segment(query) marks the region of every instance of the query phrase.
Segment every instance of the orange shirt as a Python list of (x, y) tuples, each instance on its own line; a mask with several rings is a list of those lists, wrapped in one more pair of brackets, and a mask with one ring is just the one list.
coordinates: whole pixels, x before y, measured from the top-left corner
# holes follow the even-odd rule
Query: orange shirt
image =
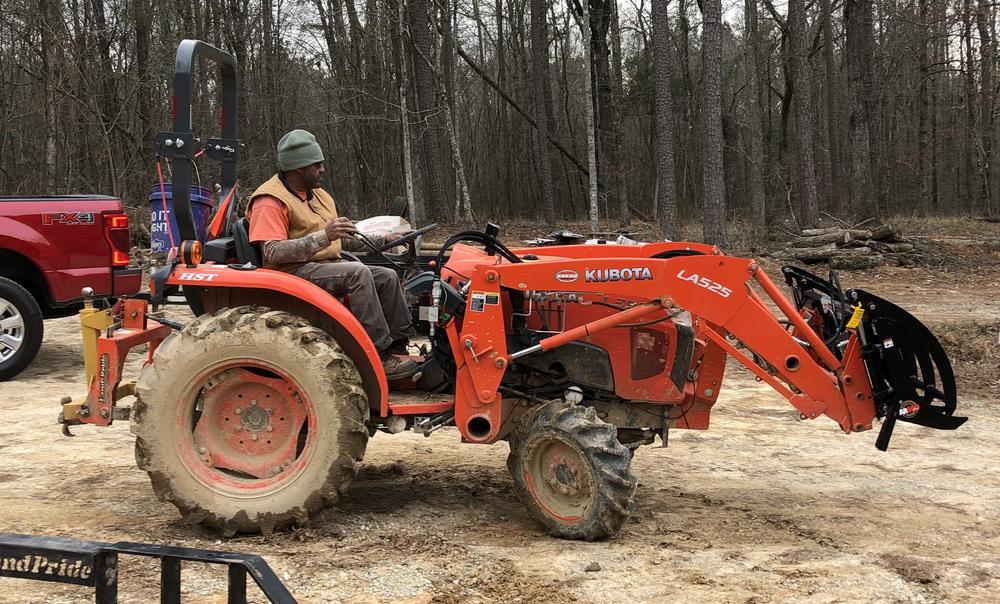
[[(267, 241), (278, 241), (288, 239), (288, 232), (289, 220), (287, 207), (280, 200), (268, 195), (263, 195), (256, 198), (249, 209), (250, 228), (249, 237), (251, 243), (259, 243)], [(304, 202), (308, 193), (301, 192), (295, 192)]]

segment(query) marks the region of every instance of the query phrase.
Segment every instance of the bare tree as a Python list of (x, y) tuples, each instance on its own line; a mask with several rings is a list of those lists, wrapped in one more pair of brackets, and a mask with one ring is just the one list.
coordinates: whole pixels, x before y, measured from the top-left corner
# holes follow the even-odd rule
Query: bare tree
[(441, 206), (447, 198), (445, 191), (442, 165), (440, 156), (438, 134), (439, 107), (437, 102), (438, 96), (435, 91), (434, 69), (427, 59), (434, 56), (433, 41), (430, 34), (431, 14), (430, 0), (411, 0), (409, 7), (409, 38), (414, 50), (414, 80), (416, 92), (417, 110), (420, 125), (419, 134), (422, 150), (423, 179), (426, 189), (425, 194), (427, 210), (436, 216), (445, 216)]
[(548, 224), (555, 223), (555, 212), (553, 182), (548, 150), (549, 116), (546, 110), (546, 97), (547, 89), (545, 83), (549, 76), (549, 64), (547, 16), (547, 8), (545, 0), (531, 0), (531, 36), (532, 82), (535, 121), (537, 125), (533, 137), (538, 173), (540, 178), (542, 215)]
[(821, 0), (821, 22), (823, 41), (824, 79), (824, 94), (826, 117), (826, 126), (827, 162), (825, 166), (829, 206), (834, 213), (843, 214), (847, 212), (846, 196), (842, 187), (841, 146), (841, 122), (839, 96), (840, 92), (838, 67), (835, 58), (835, 45), (833, 29), (833, 12), (831, 0)]
[(763, 144), (764, 102), (760, 74), (761, 63), (760, 58), (760, 40), (758, 10), (758, 0), (745, 0), (744, 60), (747, 84), (748, 126), (749, 143), (746, 147), (750, 164), (750, 203), (751, 223), (755, 236), (762, 236), (766, 227), (766, 211), (764, 177), (765, 162)]
[(665, 238), (676, 240), (680, 238), (680, 226), (678, 220), (674, 159), (674, 121), (671, 82), (670, 36), (668, 17), (669, 0), (652, 0), (651, 7), (652, 33), (652, 42), (654, 58), (655, 131), (656, 203), (660, 233)]
[(845, 16), (847, 39), (846, 61), (848, 70), (848, 82), (850, 109), (850, 135), (851, 175), (850, 179), (851, 209), (856, 214), (866, 216), (880, 215), (871, 175), (869, 111), (868, 100), (871, 95), (871, 67), (873, 60), (873, 31), (872, 0), (845, 0)]
[(788, 5), (789, 52), (790, 56), (791, 76), (794, 86), (795, 137), (798, 154), (798, 187), (800, 221), (801, 225), (807, 227), (814, 226), (818, 220), (817, 187), (812, 139), (814, 119), (811, 96), (811, 82), (808, 58), (808, 29), (806, 17), (805, 0), (789, 0)]
[(725, 245), (725, 189), (723, 153), (722, 106), (722, 39), (721, 0), (702, 0), (703, 26), (702, 40), (703, 92), (702, 115), (703, 141), (703, 216), (704, 238), (707, 243)]
[(996, 180), (996, 172), (992, 163), (994, 132), (995, 128), (993, 66), (996, 59), (994, 44), (994, 33), (993, 4), (984, 0), (978, 0), (976, 20), (980, 41), (980, 122), (979, 127), (980, 139), (979, 143), (980, 187), (979, 197), (981, 206), (988, 215), (992, 215), (994, 209), (994, 195), (998, 194)]
[(595, 117), (592, 68), (593, 63), (589, 5), (587, 1), (576, 5), (576, 9), (573, 13), (584, 39), (584, 50), (588, 69), (584, 78), (586, 95), (585, 99), (586, 133), (588, 153), (589, 197), (589, 216), (591, 232), (597, 232), (599, 228), (599, 210), (600, 206), (599, 193), (596, 138), (595, 133)]

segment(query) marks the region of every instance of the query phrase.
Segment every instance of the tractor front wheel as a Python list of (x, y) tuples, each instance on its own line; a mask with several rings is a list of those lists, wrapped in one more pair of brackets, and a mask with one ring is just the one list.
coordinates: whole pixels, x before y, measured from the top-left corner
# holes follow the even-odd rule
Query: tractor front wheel
[(570, 539), (597, 540), (616, 533), (630, 514), (637, 482), (629, 470), (630, 453), (617, 439), (615, 427), (599, 419), (594, 408), (560, 403), (549, 404), (539, 409), (523, 431), (510, 441), (511, 447), (508, 463), (518, 497), (552, 536)]
[(256, 307), (238, 307), (199, 317), (180, 332), (171, 335), (157, 348), (152, 364), (144, 368), (136, 387), (136, 399), (131, 418), (138, 466), (148, 473), (157, 496), (174, 504), (188, 522), (220, 529), (226, 536), (241, 532), (265, 532), (307, 522), (310, 516), (336, 501), (350, 484), (363, 457), (368, 439), (368, 404), (356, 367), (329, 335), (293, 314)]

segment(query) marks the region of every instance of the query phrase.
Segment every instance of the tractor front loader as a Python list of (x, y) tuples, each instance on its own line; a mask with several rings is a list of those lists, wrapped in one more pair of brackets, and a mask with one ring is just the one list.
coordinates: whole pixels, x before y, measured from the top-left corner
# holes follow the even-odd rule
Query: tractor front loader
[[(916, 319), (888, 301), (789, 266), (782, 271), (793, 295), (789, 301), (754, 260), (725, 256), (716, 246), (669, 241), (636, 246), (586, 245), (510, 249), (500, 241), (498, 227), (455, 234), (433, 255), (421, 254), (417, 239), (427, 228), (406, 239), (411, 251), (394, 256), (377, 249), (359, 261), (395, 265), (403, 275), (422, 344), (420, 373), (404, 383), (387, 383), (374, 345), (344, 303), (294, 275), (260, 268), (259, 254), (247, 240), (246, 219), (234, 220), (231, 205), (222, 204), (209, 242), (196, 242), (187, 199), (189, 167), (198, 149), (210, 145), (234, 150), (206, 154), (223, 163), (223, 191), (235, 186), (235, 62), (226, 54), (197, 41), (184, 41), (178, 51), (174, 107), (189, 107), (191, 66), (198, 55), (222, 64), (224, 138), (201, 143), (190, 128), (190, 110), (177, 110), (172, 131), (158, 134), (157, 151), (173, 163), (173, 192), (181, 234), (177, 256), (151, 275), (149, 299), (125, 299), (109, 311), (86, 308), (82, 313), (89, 391), (85, 399), (65, 401), (60, 419), (64, 427), (128, 420), (136, 437), (136, 458), (160, 497), (175, 504), (188, 521), (219, 529), (225, 534), (275, 530), (301, 522), (337, 500), (351, 484), (371, 435), (415, 430), (427, 435), (452, 424), (466, 444), (510, 443), (508, 463), (517, 495), (553, 536), (595, 540), (615, 533), (630, 514), (637, 483), (629, 468), (635, 448), (659, 438), (666, 444), (670, 429), (707, 429), (730, 355), (780, 394), (807, 420), (828, 416), (846, 433), (866, 431), (881, 419), (877, 446), (885, 451), (897, 421), (941, 429), (957, 429), (955, 383), (948, 360), (934, 336)], [(158, 306), (178, 298), (179, 287), (197, 317), (182, 327), (159, 317)], [(122, 380), (127, 351), (145, 343), (149, 357), (135, 384)], [(119, 402), (134, 393), (130, 408)]]

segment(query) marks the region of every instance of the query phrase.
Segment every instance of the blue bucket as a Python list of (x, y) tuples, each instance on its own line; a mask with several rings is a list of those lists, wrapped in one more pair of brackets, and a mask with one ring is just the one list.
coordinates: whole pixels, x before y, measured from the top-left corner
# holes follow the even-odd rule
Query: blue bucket
[[(149, 197), (151, 208), (151, 220), (150, 229), (151, 251), (155, 253), (167, 253), (171, 247), (171, 234), (173, 235), (174, 247), (179, 246), (181, 241), (176, 218), (173, 213), (172, 198), (172, 183), (164, 183), (162, 196), (159, 184), (153, 185)], [(195, 228), (198, 240), (204, 243), (208, 222), (214, 206), (210, 190), (202, 187), (190, 185), (190, 205)], [(167, 210), (164, 210), (164, 196)]]

